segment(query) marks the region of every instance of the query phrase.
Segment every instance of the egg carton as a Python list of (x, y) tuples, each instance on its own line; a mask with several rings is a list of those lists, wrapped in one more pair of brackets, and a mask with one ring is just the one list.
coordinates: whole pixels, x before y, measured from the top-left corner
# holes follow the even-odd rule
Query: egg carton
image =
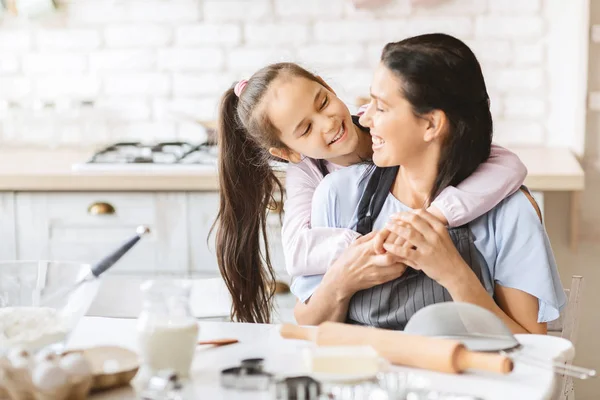
[(67, 355), (63, 357), (71, 357), (65, 361), (77, 361), (67, 365), (67, 369), (60, 366), (62, 356), (53, 356), (49, 355), (44, 359), (36, 360), (25, 352), (18, 354), (13, 353), (13, 357), (8, 356), (0, 358), (0, 375), (3, 387), (0, 387), (0, 399), (23, 400), (82, 400), (87, 398), (93, 383), (93, 378), (89, 366), (83, 357), (77, 358), (77, 355)]

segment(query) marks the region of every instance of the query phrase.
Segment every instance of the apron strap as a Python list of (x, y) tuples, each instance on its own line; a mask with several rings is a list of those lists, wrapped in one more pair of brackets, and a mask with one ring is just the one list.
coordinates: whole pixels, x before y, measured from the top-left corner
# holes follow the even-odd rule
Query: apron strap
[(319, 160), (316, 160), (317, 166), (324, 177), (328, 175), (329, 173), (329, 172), (326, 165), (325, 160), (321, 159), (317, 159)]
[(541, 223), (543, 223), (543, 219), (542, 216), (541, 211), (537, 202), (531, 194), (529, 190), (526, 186), (522, 185), (520, 189), (533, 206), (536, 212)]
[(362, 235), (372, 232), (374, 222), (377, 218), (389, 194), (391, 188), (394, 182), (398, 172), (399, 166), (384, 168), (376, 167), (368, 182), (365, 190), (358, 205), (358, 221), (356, 231)]

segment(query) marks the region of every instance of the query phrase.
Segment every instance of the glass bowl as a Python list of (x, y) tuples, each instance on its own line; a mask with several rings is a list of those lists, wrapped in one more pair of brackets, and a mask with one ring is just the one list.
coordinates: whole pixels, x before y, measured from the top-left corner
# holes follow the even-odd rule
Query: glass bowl
[(90, 273), (90, 265), (71, 262), (49, 261), (0, 261), (0, 356), (13, 346), (19, 346), (31, 352), (35, 352), (48, 346), (53, 346), (58, 352), (63, 348), (73, 329), (86, 313), (97, 293), (100, 281), (96, 279), (85, 282), (72, 291), (66, 290)]

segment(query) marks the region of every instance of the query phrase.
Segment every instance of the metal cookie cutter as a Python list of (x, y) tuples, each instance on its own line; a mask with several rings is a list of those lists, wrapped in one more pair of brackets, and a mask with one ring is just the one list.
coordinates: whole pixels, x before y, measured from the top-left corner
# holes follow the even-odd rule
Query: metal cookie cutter
[(183, 385), (178, 375), (173, 370), (161, 370), (151, 377), (142, 391), (141, 396), (141, 400), (179, 400), (183, 399), (182, 394)]
[(274, 386), (272, 386), (272, 394), (275, 399), (280, 400), (318, 400), (324, 398), (328, 398), (322, 391), (321, 384), (313, 378), (306, 376), (298, 376), (296, 377), (291, 377), (275, 382)]
[(263, 364), (264, 360), (259, 358), (255, 359), (250, 359), (242, 360), (240, 366), (226, 369), (221, 371), (220, 380), (221, 385), (226, 388), (240, 390), (254, 390), (259, 391), (268, 389), (273, 378), (273, 375), (263, 370)]

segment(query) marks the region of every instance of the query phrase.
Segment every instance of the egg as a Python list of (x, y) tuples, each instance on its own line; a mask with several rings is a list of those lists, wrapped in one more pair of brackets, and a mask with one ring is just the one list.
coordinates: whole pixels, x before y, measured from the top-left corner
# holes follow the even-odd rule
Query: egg
[(68, 375), (75, 376), (85, 376), (91, 374), (91, 368), (89, 364), (83, 355), (79, 353), (71, 353), (62, 357), (59, 361), (59, 365)]
[(45, 361), (49, 361), (53, 362), (57, 360), (57, 356), (56, 352), (48, 348), (40, 350), (36, 353), (34, 359), (36, 363), (40, 363)]
[(28, 368), (30, 361), (30, 355), (28, 351), (23, 347), (18, 346), (11, 348), (6, 357), (13, 367), (19, 369)]
[(67, 373), (57, 365), (49, 361), (43, 361), (34, 367), (31, 375), (33, 384), (39, 389), (43, 391), (49, 391), (67, 384)]

